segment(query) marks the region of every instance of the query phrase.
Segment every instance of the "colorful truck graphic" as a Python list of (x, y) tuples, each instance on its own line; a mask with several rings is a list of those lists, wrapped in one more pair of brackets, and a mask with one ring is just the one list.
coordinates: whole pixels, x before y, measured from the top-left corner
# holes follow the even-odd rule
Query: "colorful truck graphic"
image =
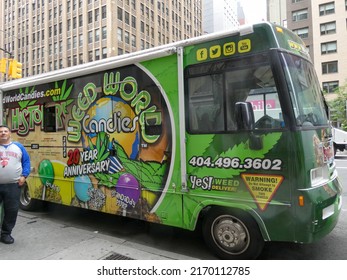
[(284, 28), (267, 23), (263, 23), (228, 32), (208, 35), (168, 45), (9, 82), (0, 85), (2, 104), (2, 121), (11, 127), (12, 135), (26, 146), (31, 156), (33, 170), (22, 193), (21, 208), (31, 210), (39, 200), (58, 203), (194, 230), (199, 219), (203, 220), (203, 233), (207, 245), (221, 258), (256, 258), (260, 253), (265, 241), (313, 242), (329, 233), (336, 225), (341, 207), (341, 189), (335, 168), (333, 147), (324, 102), (314, 70), (305, 47), (298, 37)]

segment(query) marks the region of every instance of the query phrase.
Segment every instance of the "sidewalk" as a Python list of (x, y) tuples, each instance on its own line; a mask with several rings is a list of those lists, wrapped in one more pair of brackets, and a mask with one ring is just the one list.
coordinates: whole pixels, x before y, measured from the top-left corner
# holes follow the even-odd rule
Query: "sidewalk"
[(0, 243), (0, 260), (103, 260), (107, 259), (118, 260), (134, 259), (139, 260), (192, 260), (193, 258), (170, 252), (153, 248), (127, 241), (122, 239), (72, 227), (67, 227), (64, 225), (41, 219), (33, 214), (24, 212), (20, 212), (17, 221), (17, 223), (12, 235), (15, 239), (15, 243), (11, 245)]

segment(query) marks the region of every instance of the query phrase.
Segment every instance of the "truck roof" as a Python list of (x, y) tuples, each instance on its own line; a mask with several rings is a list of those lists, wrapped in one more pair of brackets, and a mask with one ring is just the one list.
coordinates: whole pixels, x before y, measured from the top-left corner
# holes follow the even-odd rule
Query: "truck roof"
[[(268, 22), (261, 22), (250, 25), (243, 25), (236, 29), (232, 30), (217, 32), (168, 44), (159, 46), (152, 48), (103, 59), (78, 65), (48, 72), (36, 75), (8, 81), (0, 85), (0, 90), (5, 91), (36, 85), (42, 83), (47, 83), (89, 74), (110, 69), (141, 62), (156, 58), (168, 56), (176, 52), (178, 48), (189, 46), (196, 45), (226, 37), (235, 36), (242, 36), (252, 34), (257, 27), (264, 27), (267, 32), (271, 32), (275, 35), (273, 37), (275, 42), (268, 43), (273, 47), (283, 47), (283, 42), (281, 42), (274, 31), (276, 27), (287, 31), (287, 29)], [(296, 40), (302, 40), (298, 37), (293, 39)], [(286, 32), (287, 36), (291, 32)]]

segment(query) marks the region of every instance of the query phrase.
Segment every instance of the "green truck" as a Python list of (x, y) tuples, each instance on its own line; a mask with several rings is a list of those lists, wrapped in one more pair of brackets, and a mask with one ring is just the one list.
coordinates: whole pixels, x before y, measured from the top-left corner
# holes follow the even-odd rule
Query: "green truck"
[(45, 201), (109, 213), (194, 231), (200, 221), (206, 245), (222, 259), (253, 259), (259, 256), (266, 241), (309, 243), (326, 236), (337, 224), (342, 202), (340, 185), (334, 161), (334, 153), (326, 107), (315, 72), (306, 48), (298, 36), (283, 27), (264, 22), (258, 24), (242, 26), (237, 30), (215, 33), (170, 44), (4, 83), (0, 85), (2, 122), (10, 126), (13, 138), (24, 144), (31, 155), (32, 171), (22, 192), (21, 208), (32, 211), (40, 202)]

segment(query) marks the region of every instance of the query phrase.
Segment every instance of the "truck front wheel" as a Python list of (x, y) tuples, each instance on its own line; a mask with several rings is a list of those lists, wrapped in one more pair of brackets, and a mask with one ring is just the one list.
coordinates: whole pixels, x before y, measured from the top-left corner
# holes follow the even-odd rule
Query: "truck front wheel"
[(262, 251), (264, 244), (264, 239), (263, 239), (258, 226), (254, 219), (250, 215), (245, 212), (237, 210), (228, 210), (221, 208), (216, 208), (210, 210), (204, 220), (203, 225), (203, 233), (206, 244), (217, 256), (223, 259), (256, 259)]

